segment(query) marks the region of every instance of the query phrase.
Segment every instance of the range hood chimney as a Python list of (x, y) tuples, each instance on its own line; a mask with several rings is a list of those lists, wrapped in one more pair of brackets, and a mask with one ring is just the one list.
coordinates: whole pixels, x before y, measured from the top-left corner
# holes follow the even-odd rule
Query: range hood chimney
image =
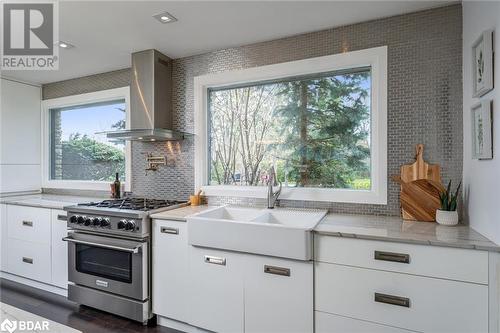
[(126, 140), (149, 141), (162, 141), (181, 140), (189, 134), (172, 130), (172, 105), (171, 101), (172, 83), (171, 79), (172, 73), (172, 60), (156, 50), (153, 49), (132, 53), (132, 59), (129, 113), (130, 111), (130, 122), (125, 130), (107, 132), (107, 137), (111, 139)]

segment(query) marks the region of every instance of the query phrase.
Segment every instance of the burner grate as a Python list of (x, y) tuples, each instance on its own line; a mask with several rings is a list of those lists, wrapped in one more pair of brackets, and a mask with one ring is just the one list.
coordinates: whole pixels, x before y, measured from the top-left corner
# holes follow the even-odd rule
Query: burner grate
[(105, 200), (98, 202), (93, 202), (80, 204), (78, 205), (82, 206), (119, 209), (134, 210), (147, 211), (167, 207), (184, 203), (187, 201), (167, 200), (152, 199), (142, 198), (128, 198), (118, 199), (111, 199)]

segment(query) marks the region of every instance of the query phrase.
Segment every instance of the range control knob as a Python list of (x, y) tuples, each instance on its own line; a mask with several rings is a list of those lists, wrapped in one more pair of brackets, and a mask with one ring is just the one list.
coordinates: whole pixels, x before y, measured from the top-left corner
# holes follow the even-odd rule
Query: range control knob
[(99, 226), (101, 224), (101, 220), (103, 219), (95, 217), (92, 220), (92, 224), (95, 226)]
[(83, 216), (77, 216), (77, 223), (80, 224), (84, 223), (85, 217)]
[(77, 221), (77, 217), (78, 216), (74, 215), (70, 217), (69, 222), (72, 223), (76, 223)]
[(118, 229), (125, 229), (127, 221), (125, 220), (120, 220), (117, 225)]
[(84, 225), (86, 226), (90, 226), (91, 222), (92, 224), (92, 219), (90, 217), (86, 217), (84, 221)]
[(101, 218), (100, 225), (102, 227), (108, 227), (110, 226), (110, 222), (108, 218)]
[(135, 230), (135, 222), (131, 220), (129, 221), (127, 221), (125, 225), (125, 230)]

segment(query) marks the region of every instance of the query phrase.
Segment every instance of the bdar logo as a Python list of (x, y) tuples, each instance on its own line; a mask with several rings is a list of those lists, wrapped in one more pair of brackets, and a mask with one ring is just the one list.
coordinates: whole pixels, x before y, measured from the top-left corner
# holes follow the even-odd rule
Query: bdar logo
[(0, 330), (6, 332), (13, 333), (17, 328), (17, 323), (8, 319), (5, 319), (0, 325)]

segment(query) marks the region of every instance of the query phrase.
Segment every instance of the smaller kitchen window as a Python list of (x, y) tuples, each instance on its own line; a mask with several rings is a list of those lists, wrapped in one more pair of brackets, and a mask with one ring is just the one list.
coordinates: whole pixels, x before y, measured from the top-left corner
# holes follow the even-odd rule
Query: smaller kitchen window
[(92, 189), (105, 190), (109, 189), (108, 183), (114, 180), (116, 172), (122, 181), (127, 182), (128, 158), (128, 144), (123, 141), (111, 140), (106, 137), (106, 132), (125, 129), (127, 121), (128, 99), (128, 87), (87, 94), (66, 97), (44, 101), (45, 108), (46, 130), (44, 136), (46, 150), (44, 154), (44, 187)]
[(125, 128), (125, 99), (119, 99), (110, 101), (50, 109), (50, 144), (51, 148), (50, 179), (61, 180), (108, 181), (113, 181), (115, 173), (119, 173), (121, 179), (125, 178), (125, 145), (123, 141), (114, 141), (107, 139), (103, 132)]

